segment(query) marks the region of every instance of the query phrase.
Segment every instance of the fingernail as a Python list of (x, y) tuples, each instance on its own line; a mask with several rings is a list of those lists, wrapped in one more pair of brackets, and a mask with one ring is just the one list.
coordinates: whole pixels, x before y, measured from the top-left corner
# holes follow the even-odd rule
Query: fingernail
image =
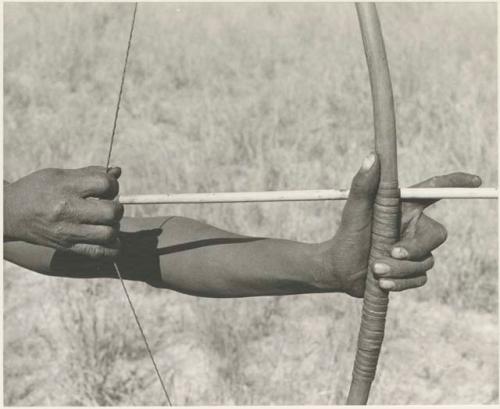
[(377, 262), (377, 263), (374, 264), (373, 269), (375, 273), (380, 274), (385, 274), (391, 271), (390, 266), (389, 266), (386, 264)]
[(480, 186), (482, 182), (481, 178), (479, 176), (475, 176), (473, 179), (473, 184), (476, 186)]
[(370, 153), (363, 161), (362, 166), (362, 170), (366, 171), (370, 169), (373, 165), (375, 162), (375, 155), (374, 153)]
[(394, 288), (395, 287), (395, 283), (393, 281), (385, 280), (380, 280), (379, 282), (379, 286), (384, 289), (389, 290)]
[(392, 257), (400, 259), (404, 259), (404, 258), (408, 257), (408, 253), (406, 249), (398, 247), (396, 247), (392, 249), (391, 253)]

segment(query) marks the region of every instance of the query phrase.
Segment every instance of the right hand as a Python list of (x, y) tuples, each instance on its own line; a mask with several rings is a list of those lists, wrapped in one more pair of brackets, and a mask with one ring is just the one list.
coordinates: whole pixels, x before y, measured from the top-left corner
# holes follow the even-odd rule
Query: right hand
[(4, 241), (18, 240), (84, 255), (92, 258), (117, 257), (119, 249), (119, 223), (123, 215), (123, 206), (115, 198), (119, 191), (118, 179), (121, 173), (121, 168), (110, 168), (107, 173), (104, 167), (93, 166), (84, 168), (68, 170), (64, 169), (43, 169), (28, 175), (11, 184), (4, 185)]

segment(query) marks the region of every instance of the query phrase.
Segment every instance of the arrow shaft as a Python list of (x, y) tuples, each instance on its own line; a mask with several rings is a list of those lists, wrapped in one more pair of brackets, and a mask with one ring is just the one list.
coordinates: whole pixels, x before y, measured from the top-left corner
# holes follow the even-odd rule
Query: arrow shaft
[[(125, 205), (156, 204), (192, 204), (215, 203), (238, 203), (271, 202), (313, 201), (336, 200), (346, 200), (350, 190), (344, 189), (339, 190), (300, 190), (278, 191), (236, 192), (196, 193), (164, 194), (124, 195), (120, 196), (120, 202)], [(401, 190), (401, 198), (406, 200), (417, 199), (498, 199), (498, 190), (494, 188), (405, 188)]]

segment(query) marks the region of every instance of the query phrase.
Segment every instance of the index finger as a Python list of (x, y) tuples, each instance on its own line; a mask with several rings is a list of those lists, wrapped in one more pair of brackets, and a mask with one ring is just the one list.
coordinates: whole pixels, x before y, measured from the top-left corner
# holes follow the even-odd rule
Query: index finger
[(119, 193), (119, 184), (116, 176), (117, 172), (106, 172), (105, 167), (95, 166), (79, 169), (80, 173), (78, 183), (74, 185), (78, 186), (78, 191), (81, 197), (85, 198), (88, 197), (96, 197), (104, 199), (112, 199)]
[[(469, 188), (474, 188), (478, 187), (483, 183), (479, 176), (463, 172), (455, 172), (446, 175), (434, 176), (410, 187), (413, 188)], [(404, 202), (403, 204), (407, 210), (416, 209), (422, 210), (442, 199), (413, 199)]]

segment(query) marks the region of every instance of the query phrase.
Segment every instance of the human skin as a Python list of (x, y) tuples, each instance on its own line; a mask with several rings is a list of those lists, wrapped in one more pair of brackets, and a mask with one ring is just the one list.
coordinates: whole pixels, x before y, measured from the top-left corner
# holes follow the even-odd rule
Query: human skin
[[(336, 233), (331, 239), (321, 243), (303, 243), (286, 240), (245, 236), (225, 231), (196, 220), (180, 217), (124, 218), (121, 223), (121, 250), (116, 262), (124, 279), (146, 282), (154, 287), (171, 289), (191, 295), (218, 298), (329, 292), (343, 292), (355, 297), (363, 297), (370, 244), (372, 210), (379, 178), (379, 162), (375, 154), (366, 158), (360, 170), (353, 179), (349, 198), (344, 208), (341, 223)], [(389, 291), (399, 291), (422, 286), (427, 281), (427, 271), (432, 268), (434, 261), (431, 252), (446, 240), (446, 228), (424, 214), (423, 210), (436, 200), (419, 200), (402, 204), (401, 240), (393, 246), (391, 256), (376, 262), (375, 273), (379, 279), (379, 285)], [(117, 277), (111, 260), (99, 261), (86, 257), (26, 243), (13, 242), (4, 244), (4, 256), (10, 261), (32, 270), (54, 276), (88, 278)], [(482, 183), (477, 176), (461, 172), (429, 179), (416, 187), (477, 187)]]
[(12, 183), (4, 182), (4, 241), (22, 241), (96, 258), (117, 256), (119, 245), (118, 237), (120, 220), (123, 215), (123, 207), (115, 198), (119, 190), (118, 179), (121, 173), (120, 168), (111, 168), (107, 173), (104, 167), (93, 166), (80, 169), (43, 169), (30, 174)]

